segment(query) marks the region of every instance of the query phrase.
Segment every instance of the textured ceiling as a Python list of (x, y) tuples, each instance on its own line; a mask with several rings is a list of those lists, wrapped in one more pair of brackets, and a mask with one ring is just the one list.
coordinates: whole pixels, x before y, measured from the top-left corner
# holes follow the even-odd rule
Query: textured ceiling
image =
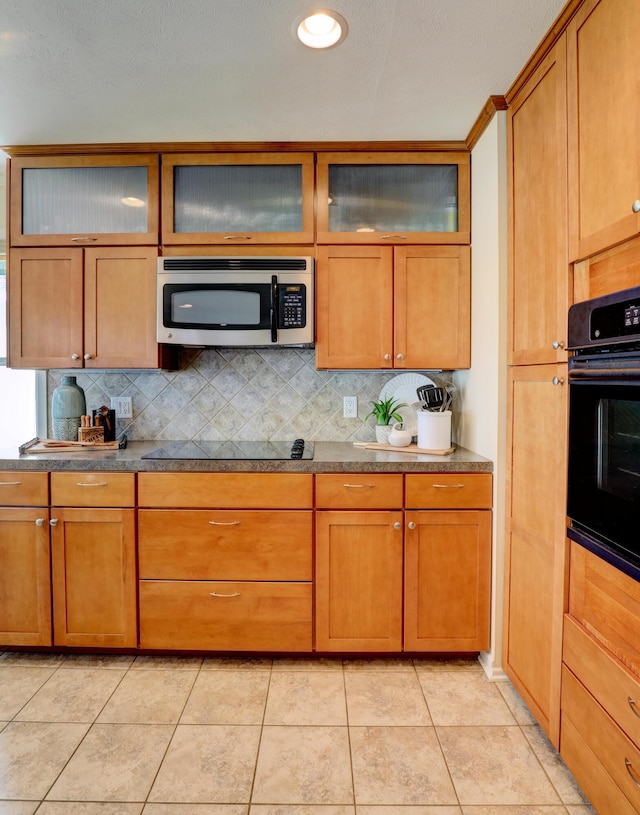
[(293, 22), (304, 14), (322, 7), (309, 0), (0, 0), (0, 145), (110, 142), (215, 141), (464, 140), (490, 95), (504, 95), (563, 7), (565, 0), (328, 0), (328, 5), (347, 19), (350, 33), (339, 47), (320, 52), (305, 48), (293, 38)]

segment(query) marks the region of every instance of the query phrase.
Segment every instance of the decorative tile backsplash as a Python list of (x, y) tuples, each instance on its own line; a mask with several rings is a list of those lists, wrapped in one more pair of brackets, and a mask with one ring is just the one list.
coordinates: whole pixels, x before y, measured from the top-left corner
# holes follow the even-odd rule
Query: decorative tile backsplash
[[(373, 419), (364, 424), (363, 419), (371, 409), (371, 401), (377, 399), (384, 384), (400, 372), (362, 371), (319, 371), (314, 368), (314, 349), (181, 349), (179, 371), (119, 371), (51, 370), (48, 376), (48, 406), (54, 389), (64, 374), (75, 375), (86, 396), (87, 411), (107, 405), (111, 396), (131, 396), (133, 408), (133, 420), (117, 420), (117, 433), (125, 432), (130, 440), (177, 440), (188, 439), (289, 440), (299, 437), (315, 441), (376, 440)], [(358, 419), (343, 419), (343, 396), (358, 396)]]

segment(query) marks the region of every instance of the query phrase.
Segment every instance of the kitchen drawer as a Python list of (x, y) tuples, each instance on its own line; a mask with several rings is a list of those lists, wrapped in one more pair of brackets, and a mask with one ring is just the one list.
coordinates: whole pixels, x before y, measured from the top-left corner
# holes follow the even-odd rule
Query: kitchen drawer
[(638, 637), (638, 622), (640, 618), (640, 583), (614, 567), (576, 543), (572, 541), (570, 556), (569, 615), (586, 630), (592, 633), (597, 640), (634, 673), (640, 677), (640, 641)]
[(317, 508), (340, 509), (401, 509), (403, 504), (403, 490), (402, 475), (389, 474), (385, 475), (375, 475), (363, 473), (354, 474), (342, 473), (340, 474), (320, 474), (316, 476), (316, 504)]
[(604, 708), (636, 745), (640, 746), (640, 678), (634, 676), (619, 662), (606, 651), (568, 615), (565, 615), (563, 646), (563, 661)]
[(48, 472), (24, 472), (17, 470), (11, 471), (0, 471), (0, 506), (35, 506), (48, 505), (49, 501), (48, 478)]
[(141, 509), (138, 518), (139, 548), (139, 569), (141, 578), (185, 580), (255, 580), (304, 581), (312, 579), (312, 511), (192, 510), (155, 510)]
[(435, 473), (431, 475), (406, 475), (406, 491), (405, 506), (409, 508), (424, 509), (434, 508), (439, 509), (443, 508), (464, 509), (470, 508), (479, 509), (490, 509), (492, 505), (492, 475), (488, 473), (475, 474), (465, 473), (446, 474), (442, 473)]
[(51, 474), (51, 506), (99, 507), (135, 507), (135, 475), (131, 473), (93, 472), (75, 472), (71, 473), (55, 472)]
[[(562, 674), (562, 700), (561, 704), (563, 721), (569, 720), (584, 742), (613, 781), (635, 809), (635, 813), (640, 811), (640, 750), (630, 741), (567, 667), (563, 665)], [(594, 799), (593, 803), (602, 815), (606, 815), (607, 811), (602, 809)], [(575, 773), (578, 782), (582, 784), (583, 780), (579, 771)], [(584, 789), (589, 796), (588, 784)], [(573, 771), (573, 767), (567, 761), (569, 768)]]
[(312, 583), (172, 581), (152, 581), (142, 580), (139, 589), (140, 615), (140, 648), (242, 651), (312, 651)]
[(310, 509), (313, 504), (313, 476), (309, 474), (273, 473), (139, 473), (138, 480), (139, 507), (229, 508)]

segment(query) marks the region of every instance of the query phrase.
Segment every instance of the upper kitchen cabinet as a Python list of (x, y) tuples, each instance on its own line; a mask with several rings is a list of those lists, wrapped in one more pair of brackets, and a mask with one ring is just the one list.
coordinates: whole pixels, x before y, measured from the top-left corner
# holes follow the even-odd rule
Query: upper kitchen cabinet
[(466, 246), (319, 246), (316, 274), (317, 307), (316, 360), (317, 368), (340, 369), (382, 369), (467, 368), (470, 364), (470, 248)]
[(162, 244), (209, 244), (240, 245), (284, 243), (314, 243), (313, 219), (314, 157), (312, 153), (260, 153), (171, 154), (162, 156)]
[(640, 65), (637, 52), (640, 39), (640, 3), (624, 0), (586, 0), (568, 26), (568, 108), (570, 261), (580, 260), (637, 235), (640, 231), (640, 108), (638, 101), (638, 89), (640, 82)]
[(159, 368), (161, 363), (160, 348), (156, 340), (156, 303), (155, 299), (157, 247), (110, 247), (106, 248), (36, 248), (11, 250), (9, 270), (9, 337), (8, 360), (11, 368)]
[(158, 245), (159, 155), (87, 156), (59, 156), (15, 158), (10, 161), (10, 222), (11, 246)]
[(365, 243), (408, 244), (414, 243), (465, 244), (470, 243), (470, 155), (464, 152), (374, 153), (364, 151), (347, 153), (319, 153), (317, 157), (317, 243)]
[(567, 316), (569, 301), (569, 274), (567, 240), (567, 156), (566, 69), (566, 39), (562, 37), (537, 69), (510, 106), (507, 115), (507, 139), (509, 159), (509, 337), (508, 362), (512, 365), (566, 362)]

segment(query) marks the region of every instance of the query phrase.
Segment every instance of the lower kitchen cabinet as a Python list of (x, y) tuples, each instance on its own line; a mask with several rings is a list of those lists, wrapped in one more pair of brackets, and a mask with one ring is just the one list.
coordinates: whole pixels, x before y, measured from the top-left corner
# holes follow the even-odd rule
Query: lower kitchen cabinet
[(52, 643), (49, 522), (48, 495), (48, 473), (0, 472), (0, 646), (46, 646)]
[(402, 575), (403, 553), (402, 511), (321, 511), (316, 514), (316, 650), (321, 651), (400, 651), (402, 647)]
[(139, 476), (139, 570), (140, 646), (146, 648), (245, 651), (312, 651), (313, 582), (312, 556), (313, 536), (313, 475), (302, 474), (234, 473), (230, 474), (144, 473)]
[(411, 651), (474, 652), (488, 649), (490, 633), (491, 553), (491, 511), (406, 511), (405, 516), (405, 552), (404, 649)]
[(111, 647), (135, 647), (137, 643), (137, 616), (134, 488), (135, 475), (119, 473), (57, 473), (51, 473), (51, 530), (54, 644), (66, 646)]

